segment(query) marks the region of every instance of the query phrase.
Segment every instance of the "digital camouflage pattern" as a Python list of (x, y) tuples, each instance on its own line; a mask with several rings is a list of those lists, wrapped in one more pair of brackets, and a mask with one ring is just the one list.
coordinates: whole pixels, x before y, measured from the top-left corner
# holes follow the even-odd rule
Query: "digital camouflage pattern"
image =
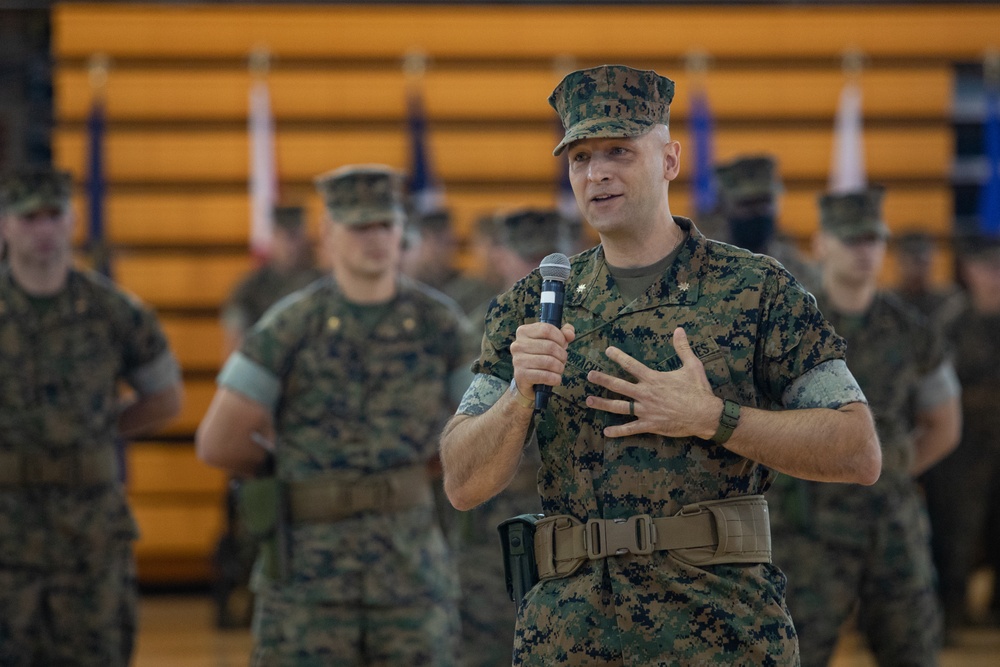
[(669, 124), (669, 107), (674, 95), (675, 83), (651, 70), (640, 70), (620, 65), (604, 65), (597, 67), (575, 71), (564, 77), (547, 101), (558, 113), (566, 133), (552, 153), (557, 156), (572, 142), (586, 138), (607, 137), (630, 137), (644, 134), (657, 124)]
[(880, 187), (870, 187), (862, 191), (843, 193), (827, 193), (819, 196), (820, 222), (822, 229), (845, 241), (870, 236), (885, 238), (889, 236), (889, 229), (882, 217), (882, 202), (885, 191)]
[[(600, 246), (571, 258), (572, 273), (566, 283), (564, 321), (576, 327), (561, 385), (554, 387), (547, 411), (535, 420), (542, 464), (537, 481), (545, 514), (569, 514), (584, 522), (589, 518), (623, 518), (645, 512), (656, 518), (673, 515), (685, 504), (765, 492), (775, 473), (708, 441), (695, 438), (668, 438), (647, 434), (625, 438), (605, 438), (603, 428), (630, 418), (587, 408), (587, 394), (609, 395), (607, 390), (586, 381), (587, 372), (595, 369), (622, 378), (622, 371), (604, 355), (613, 344), (656, 371), (675, 370), (680, 363), (671, 343), (673, 329), (683, 326), (717, 396), (762, 409), (779, 408), (784, 392), (796, 378), (826, 361), (844, 357), (845, 345), (822, 317), (811, 296), (770, 258), (705, 239), (686, 218), (673, 218), (687, 234), (675, 261), (644, 295), (625, 304), (609, 272)], [(784, 602), (784, 575), (770, 564), (690, 566), (666, 551), (646, 556), (627, 555), (585, 563), (574, 577), (545, 581), (530, 591), (518, 611), (514, 664), (538, 666), (563, 662), (580, 665), (728, 664), (797, 665), (795, 632)], [(509, 382), (513, 371), (510, 348), (519, 324), (537, 321), (541, 287), (540, 275), (535, 271), (499, 298), (489, 313), (482, 354), (473, 370)]]
[[(71, 271), (64, 291), (41, 303), (25, 294), (6, 269), (0, 272), (0, 434), (0, 453), (51, 457), (51, 466), (61, 465), (81, 453), (105, 452), (113, 458), (120, 409), (118, 383), (165, 387), (179, 379), (179, 370), (153, 313), (97, 274)], [(44, 664), (62, 664), (60, 657), (72, 656), (75, 664), (125, 665), (134, 632), (137, 597), (131, 543), (137, 536), (137, 526), (129, 510), (124, 489), (116, 482), (84, 487), (43, 484), (0, 486), (0, 665), (21, 665), (37, 650)], [(45, 618), (44, 632), (81, 629), (74, 640), (69, 634), (61, 641), (33, 635)]]
[(393, 222), (402, 224), (405, 219), (405, 177), (402, 172), (383, 165), (352, 165), (334, 170), (316, 177), (315, 184), (324, 202), (330, 218), (337, 223), (353, 226), (384, 222)]
[(0, 181), (0, 214), (21, 214), (48, 207), (62, 209), (68, 206), (71, 192), (72, 182), (71, 175), (67, 172), (48, 169), (37, 169), (33, 170), (22, 170), (4, 176)]
[(841, 626), (859, 602), (858, 624), (880, 664), (936, 665), (940, 639), (940, 613), (935, 596), (935, 575), (929, 548), (929, 526), (921, 493), (910, 472), (915, 455), (913, 437), (917, 417), (916, 396), (923, 380), (944, 361), (942, 340), (921, 315), (889, 293), (879, 293), (863, 317), (840, 316), (822, 291), (816, 295), (822, 312), (849, 344), (847, 363), (872, 407), (883, 454), (881, 479), (873, 486), (810, 482), (783, 477), (769, 492), (773, 534), (773, 560), (788, 576), (788, 603), (798, 631), (803, 665), (827, 665), (834, 651)]
[[(284, 481), (306, 480), (324, 473), (340, 473), (347, 479), (387, 470), (424, 465), (435, 457), (449, 374), (465, 361), (462, 350), (464, 320), (453, 303), (406, 278), (401, 278), (397, 295), (371, 329), (362, 325), (357, 307), (345, 300), (331, 276), (311, 284), (268, 312), (249, 332), (240, 352), (281, 380), (281, 398), (275, 414), (277, 476)], [(451, 648), (457, 625), (455, 565), (431, 506), (420, 506), (390, 514), (361, 513), (336, 522), (294, 524), (290, 532), (290, 579), (284, 583), (270, 580), (259, 570), (255, 577), (258, 610), (254, 622), (259, 664), (294, 664), (290, 656), (322, 649), (311, 645), (310, 631), (299, 629), (281, 634), (275, 628), (287, 627), (283, 610), (290, 604), (320, 613), (335, 606), (355, 611), (357, 622), (372, 622), (368, 615), (397, 607), (396, 630), (423, 638), (413, 649), (415, 656), (435, 645), (435, 660), (411, 664), (452, 665)], [(341, 645), (341, 656), (353, 655), (351, 645)], [(376, 634), (392, 630), (368, 628)], [(277, 644), (302, 640), (300, 645)]]
[(775, 158), (767, 155), (755, 155), (741, 157), (715, 167), (715, 173), (721, 197), (734, 201), (775, 196), (781, 189), (777, 179)]

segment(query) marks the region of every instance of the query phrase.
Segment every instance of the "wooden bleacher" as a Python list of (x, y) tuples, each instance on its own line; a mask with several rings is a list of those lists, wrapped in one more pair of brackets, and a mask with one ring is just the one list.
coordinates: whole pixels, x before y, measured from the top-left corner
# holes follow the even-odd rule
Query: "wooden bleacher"
[[(786, 189), (780, 218), (783, 231), (804, 240), (817, 226), (815, 198), (825, 185), (830, 162), (833, 118), (842, 84), (841, 59), (847, 48), (859, 49), (868, 59), (862, 78), (868, 177), (887, 186), (886, 217), (896, 231), (916, 226), (944, 236), (950, 229), (953, 202), (950, 191), (952, 63), (977, 60), (996, 39), (1000, 8), (981, 5), (794, 7), (587, 6), (151, 5), (69, 4), (54, 8), (56, 128), (53, 147), (58, 164), (82, 177), (86, 160), (86, 117), (91, 101), (86, 61), (99, 52), (113, 60), (107, 87), (108, 234), (116, 249), (115, 278), (157, 308), (185, 370), (187, 400), (183, 415), (157, 440), (135, 444), (130, 461), (131, 497), (144, 534), (137, 548), (143, 581), (198, 581), (208, 577), (208, 557), (222, 522), (223, 475), (196, 462), (190, 440), (214, 390), (213, 375), (222, 359), (217, 307), (250, 264), (246, 247), (248, 220), (247, 55), (263, 45), (274, 55), (268, 80), (276, 119), (281, 185), (286, 198), (307, 204), (314, 234), (322, 210), (310, 184), (314, 175), (353, 161), (407, 165), (403, 56), (416, 49), (431, 58), (422, 84), (430, 126), (430, 150), (462, 234), (467, 235), (477, 215), (501, 206), (553, 204), (558, 161), (549, 154), (556, 140), (555, 119), (545, 100), (563, 73), (553, 64), (570, 56), (578, 67), (616, 61), (655, 69), (678, 82), (671, 123), (674, 136), (688, 147), (688, 97), (693, 81), (684, 69), (685, 56), (696, 49), (711, 56), (704, 82), (715, 119), (717, 159), (764, 150), (777, 155)], [(671, 189), (673, 212), (690, 213), (689, 171)], [(79, 196), (74, 204), (82, 217), (86, 203)]]

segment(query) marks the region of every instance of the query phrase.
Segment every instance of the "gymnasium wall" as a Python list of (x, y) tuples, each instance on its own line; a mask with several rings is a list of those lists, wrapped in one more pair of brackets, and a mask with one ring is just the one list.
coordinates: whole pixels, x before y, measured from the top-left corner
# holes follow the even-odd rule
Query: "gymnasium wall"
[[(545, 99), (568, 68), (616, 62), (657, 70), (678, 82), (671, 124), (674, 137), (689, 148), (689, 93), (694, 82), (685, 59), (696, 50), (710, 56), (704, 83), (715, 120), (715, 151), (720, 161), (752, 151), (776, 154), (785, 186), (781, 230), (804, 241), (817, 228), (816, 196), (826, 185), (844, 53), (855, 48), (867, 58), (861, 78), (868, 177), (887, 186), (886, 217), (894, 232), (917, 227), (945, 237), (951, 230), (953, 139), (950, 119), (954, 62), (980, 60), (986, 48), (999, 44), (1000, 7), (981, 5), (736, 6), (398, 5), (159, 5), (57, 4), (53, 17), (56, 120), (54, 160), (83, 179), (87, 157), (86, 117), (93, 97), (86, 64), (95, 53), (111, 57), (106, 93), (107, 224), (118, 281), (157, 308), (184, 366), (187, 401), (182, 417), (158, 438), (132, 446), (130, 493), (144, 534), (137, 549), (143, 581), (201, 580), (208, 576), (208, 558), (222, 524), (223, 474), (200, 465), (193, 457), (190, 440), (214, 390), (214, 374), (222, 359), (217, 309), (237, 279), (249, 268), (247, 96), (252, 77), (246, 64), (250, 51), (264, 47), (273, 55), (268, 79), (277, 128), (277, 154), (283, 199), (307, 205), (315, 235), (321, 210), (310, 181), (317, 174), (351, 162), (381, 162), (405, 169), (408, 162), (403, 56), (418, 50), (429, 58), (423, 82), (432, 159), (463, 237), (479, 214), (501, 206), (554, 204), (558, 162), (550, 153), (556, 141), (555, 116)], [(673, 212), (691, 214), (690, 168), (670, 187)], [(77, 199), (81, 233), (86, 227), (85, 200)], [(940, 278), (948, 272), (947, 257), (936, 269)]]

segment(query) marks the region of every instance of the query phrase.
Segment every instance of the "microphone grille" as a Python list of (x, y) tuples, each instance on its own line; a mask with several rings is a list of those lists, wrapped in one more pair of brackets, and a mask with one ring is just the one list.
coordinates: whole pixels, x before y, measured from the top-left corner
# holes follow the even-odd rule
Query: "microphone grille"
[(556, 280), (564, 283), (569, 277), (571, 268), (569, 260), (567, 256), (561, 253), (554, 253), (545, 257), (541, 262), (539, 266), (539, 270), (543, 280)]

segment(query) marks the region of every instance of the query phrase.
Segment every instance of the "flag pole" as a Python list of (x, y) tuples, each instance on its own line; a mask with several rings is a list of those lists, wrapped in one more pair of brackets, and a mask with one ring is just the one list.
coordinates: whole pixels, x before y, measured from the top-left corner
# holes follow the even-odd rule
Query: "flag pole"
[(685, 67), (690, 80), (691, 93), (689, 97), (690, 103), (689, 123), (693, 137), (694, 163), (692, 182), (694, 208), (698, 219), (703, 220), (715, 211), (717, 196), (714, 177), (714, 128), (708, 101), (706, 81), (710, 58), (706, 52), (698, 50), (689, 51), (685, 58)]
[(860, 83), (866, 57), (858, 48), (852, 47), (847, 49), (842, 59), (842, 68), (845, 80), (840, 96), (835, 120), (834, 141), (829, 182), (829, 191), (839, 193), (861, 190), (867, 186), (867, 179), (863, 135), (862, 92)]
[(984, 155), (987, 166), (986, 179), (981, 187), (978, 205), (979, 230), (982, 234), (994, 238), (1000, 238), (1000, 51), (990, 50), (984, 55), (983, 66), (983, 83), (985, 103), (984, 128)]
[(248, 122), (248, 130), (250, 150), (250, 224), (249, 243), (251, 252), (258, 264), (264, 262), (269, 254), (273, 228), (273, 213), (278, 197), (278, 190), (275, 148), (275, 130), (267, 78), (271, 67), (271, 54), (265, 46), (254, 48), (249, 55), (248, 64), (252, 80), (250, 88)]
[(406, 83), (407, 122), (410, 145), (409, 187), (413, 210), (417, 215), (425, 214), (441, 210), (445, 207), (443, 190), (432, 164), (427, 134), (427, 116), (423, 94), (423, 90), (429, 59), (426, 53), (418, 50), (407, 52), (403, 59), (402, 67)]
[(106, 276), (111, 277), (110, 253), (106, 239), (104, 204), (105, 206), (106, 182), (104, 170), (104, 147), (106, 128), (105, 97), (110, 68), (110, 58), (104, 53), (94, 53), (88, 61), (88, 77), (92, 101), (87, 123), (89, 148), (87, 177), (88, 211), (88, 227), (87, 250), (93, 269)]

